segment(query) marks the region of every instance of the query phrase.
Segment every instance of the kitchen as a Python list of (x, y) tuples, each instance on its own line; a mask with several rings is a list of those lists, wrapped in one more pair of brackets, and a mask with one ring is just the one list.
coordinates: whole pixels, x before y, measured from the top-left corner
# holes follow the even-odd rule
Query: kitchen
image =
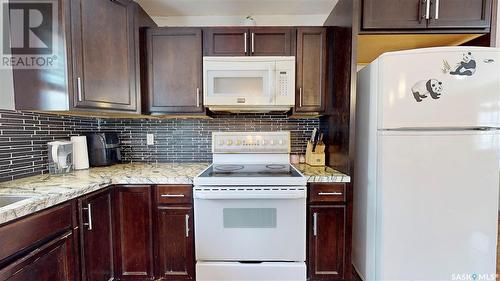
[[(498, 163), (493, 128), (499, 127), (497, 50), (479, 48), (496, 46), (496, 0), (457, 1), (466, 6), (463, 12), (447, 0), (422, 1), (351, 1), (266, 1), (266, 5), (245, 1), (202, 1), (52, 0), (53, 25), (58, 26), (52, 50), (59, 62), (53, 67), (1, 69), (3, 95), (0, 125), (0, 280), (358, 280), (454, 280), (478, 273), (485, 280), (495, 273), (498, 208)], [(451, 152), (467, 158), (457, 160), (456, 171), (468, 171), (485, 190), (468, 196), (484, 203), (480, 211), (461, 203), (461, 208), (409, 197), (418, 188), (440, 199), (455, 186), (475, 183), (450, 181), (449, 170), (424, 189), (421, 182), (407, 192), (389, 193), (393, 184), (404, 186), (415, 179), (407, 167), (391, 166), (393, 162), (373, 163), (374, 132), (398, 135), (397, 128), (410, 129), (462, 128), (481, 131), (479, 136), (461, 139)], [(413, 240), (464, 225), (463, 214), (475, 222), (453, 241), (426, 239), (427, 247), (443, 250), (436, 256), (421, 251), (423, 243), (397, 238), (412, 229)], [(399, 94), (400, 110), (377, 108), (366, 98), (379, 95), (372, 81), (383, 81), (391, 91)], [(387, 180), (381, 187), (370, 185), (373, 164), (385, 173), (405, 173), (406, 177), (395, 183)], [(449, 109), (435, 105), (454, 94), (462, 99), (465, 90), (484, 93), (468, 99), (470, 110), (462, 109), (464, 101), (449, 104)], [(416, 153), (409, 161), (430, 177), (434, 168)], [(384, 196), (401, 196), (397, 200), (374, 206), (373, 192), (384, 189)], [(406, 140), (393, 142), (389, 135), (388, 147), (397, 147), (395, 161), (414, 154), (402, 153)], [(419, 80), (433, 78), (440, 79), (431, 87), (443, 87), (435, 92), (420, 91)], [(374, 77), (396, 77), (394, 69), (413, 75), (403, 84)], [(381, 212), (396, 205), (401, 216), (376, 217), (373, 208)], [(444, 143), (427, 140), (441, 149), (424, 154), (437, 154), (460, 138), (447, 138)], [(447, 223), (435, 225), (422, 219), (438, 212)], [(394, 248), (418, 252), (410, 263), (401, 264), (406, 254)], [(454, 68), (462, 59), (477, 62), (473, 69)], [(418, 50), (382, 54), (386, 52), (453, 45), (457, 48)], [(409, 114), (417, 104), (422, 109), (416, 124)], [(480, 142), (483, 153), (460, 153)], [(17, 10), (29, 9), (10, 3), (11, 26)], [(383, 112), (382, 127), (373, 126), (377, 110)], [(411, 66), (427, 60), (426, 67), (407, 68), (413, 57), (419, 58)], [(451, 257), (456, 261), (441, 265), (435, 259)], [(377, 225), (363, 218), (372, 217), (387, 223)], [(36, 53), (15, 49), (11, 51), (20, 56)], [(412, 220), (432, 229), (415, 229)], [(25, 36), (45, 36), (29, 29)], [(433, 190), (439, 182), (447, 187), (441, 191)], [(468, 199), (454, 194), (453, 201)], [(479, 105), (490, 104), (486, 113)], [(470, 165), (473, 160), (485, 165)]]

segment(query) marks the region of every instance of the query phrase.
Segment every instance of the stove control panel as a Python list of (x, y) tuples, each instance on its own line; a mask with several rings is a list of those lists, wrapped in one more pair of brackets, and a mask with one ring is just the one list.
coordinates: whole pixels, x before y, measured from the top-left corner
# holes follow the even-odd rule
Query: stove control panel
[(212, 132), (212, 152), (215, 153), (290, 153), (291, 149), (291, 139), (289, 131), (281, 131), (277, 132)]

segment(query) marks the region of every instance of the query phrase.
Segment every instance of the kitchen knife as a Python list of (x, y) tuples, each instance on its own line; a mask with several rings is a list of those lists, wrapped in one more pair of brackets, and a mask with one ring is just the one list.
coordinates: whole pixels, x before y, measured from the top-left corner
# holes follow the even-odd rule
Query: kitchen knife
[(312, 133), (311, 135), (310, 142), (313, 143), (315, 142), (315, 140), (317, 132), (317, 128), (314, 128)]

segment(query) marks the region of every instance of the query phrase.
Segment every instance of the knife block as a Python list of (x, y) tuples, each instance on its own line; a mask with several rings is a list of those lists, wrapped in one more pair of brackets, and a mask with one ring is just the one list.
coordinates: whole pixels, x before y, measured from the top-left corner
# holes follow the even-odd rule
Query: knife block
[(324, 166), (325, 164), (325, 146), (323, 143), (319, 144), (316, 145), (314, 152), (313, 151), (313, 143), (310, 141), (308, 141), (306, 151), (306, 164), (310, 165), (311, 166)]

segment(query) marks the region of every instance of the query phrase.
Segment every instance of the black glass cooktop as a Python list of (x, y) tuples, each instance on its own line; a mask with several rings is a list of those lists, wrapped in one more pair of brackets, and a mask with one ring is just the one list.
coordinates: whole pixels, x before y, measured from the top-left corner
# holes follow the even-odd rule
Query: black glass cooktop
[(213, 164), (205, 171), (199, 177), (301, 177), (301, 175), (293, 168), (288, 164), (248, 164), (244, 165), (234, 164)]

